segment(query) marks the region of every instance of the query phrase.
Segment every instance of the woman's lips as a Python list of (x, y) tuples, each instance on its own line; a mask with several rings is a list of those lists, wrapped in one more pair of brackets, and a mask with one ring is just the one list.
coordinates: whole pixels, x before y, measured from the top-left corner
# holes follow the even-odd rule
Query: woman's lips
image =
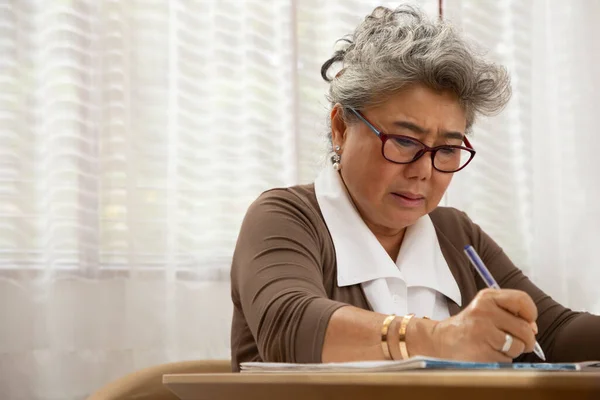
[(404, 207), (414, 208), (422, 206), (424, 204), (425, 198), (424, 196), (418, 194), (407, 192), (392, 192), (392, 196), (398, 204)]

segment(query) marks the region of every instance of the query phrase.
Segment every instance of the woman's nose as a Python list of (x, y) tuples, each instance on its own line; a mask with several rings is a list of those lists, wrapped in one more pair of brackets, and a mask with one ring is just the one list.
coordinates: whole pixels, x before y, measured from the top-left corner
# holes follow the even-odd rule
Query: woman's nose
[(433, 153), (425, 152), (415, 161), (406, 165), (405, 172), (407, 178), (415, 178), (421, 180), (429, 179), (431, 176), (433, 168), (432, 159)]

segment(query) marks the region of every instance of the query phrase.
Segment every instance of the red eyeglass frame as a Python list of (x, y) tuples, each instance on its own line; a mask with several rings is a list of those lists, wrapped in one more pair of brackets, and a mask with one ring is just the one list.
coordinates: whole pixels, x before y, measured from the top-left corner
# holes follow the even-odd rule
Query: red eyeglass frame
[[(438, 171), (444, 173), (454, 173), (463, 169), (471, 162), (477, 152), (472, 146), (466, 136), (462, 136), (465, 146), (451, 145), (445, 145), (430, 147), (415, 138), (408, 136), (387, 134), (378, 129), (360, 112), (350, 107), (345, 107), (348, 109), (370, 128), (370, 130), (374, 132), (382, 142), (381, 152), (383, 157), (388, 161), (397, 164), (409, 164), (418, 160), (425, 154), (429, 152), (432, 154), (431, 159), (433, 168)], [(419, 143), (423, 146), (423, 149), (419, 151), (411, 161), (405, 162), (400, 162), (391, 160), (386, 157), (384, 150), (387, 140), (395, 137), (401, 137), (410, 139)], [(454, 148), (468, 151), (470, 153), (470, 157), (465, 164), (458, 169), (451, 171), (446, 171), (438, 169), (435, 165), (434, 160), (437, 151), (444, 148)]]

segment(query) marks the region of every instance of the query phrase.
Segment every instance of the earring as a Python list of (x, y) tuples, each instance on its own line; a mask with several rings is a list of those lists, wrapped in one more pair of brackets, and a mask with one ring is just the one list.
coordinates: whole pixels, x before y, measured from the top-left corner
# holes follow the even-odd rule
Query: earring
[(331, 160), (332, 161), (334, 170), (339, 171), (341, 168), (341, 163), (340, 165), (341, 157), (338, 153), (340, 149), (340, 146), (335, 146), (335, 153), (332, 155)]

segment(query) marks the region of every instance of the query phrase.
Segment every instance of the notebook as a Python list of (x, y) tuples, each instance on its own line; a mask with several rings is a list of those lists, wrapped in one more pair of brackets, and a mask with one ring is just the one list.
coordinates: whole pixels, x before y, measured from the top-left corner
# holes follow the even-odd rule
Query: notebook
[(305, 364), (257, 362), (246, 362), (240, 364), (241, 372), (246, 373), (296, 373), (300, 372), (337, 373), (360, 372), (391, 372), (426, 369), (431, 370), (498, 370), (502, 369), (556, 371), (600, 371), (600, 361), (594, 361), (575, 363), (493, 363), (465, 362), (425, 357), (414, 357), (407, 360), (399, 361), (370, 361), (335, 363)]

